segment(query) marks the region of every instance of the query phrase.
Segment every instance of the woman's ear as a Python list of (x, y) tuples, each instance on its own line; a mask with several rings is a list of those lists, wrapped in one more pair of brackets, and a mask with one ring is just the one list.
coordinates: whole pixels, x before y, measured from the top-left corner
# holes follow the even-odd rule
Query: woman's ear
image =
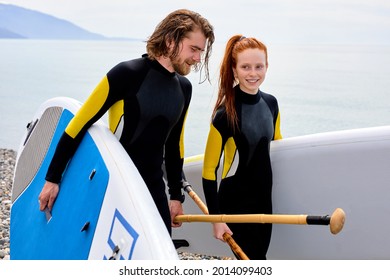
[(232, 67), (232, 71), (235, 79), (237, 79), (237, 73), (234, 67)]

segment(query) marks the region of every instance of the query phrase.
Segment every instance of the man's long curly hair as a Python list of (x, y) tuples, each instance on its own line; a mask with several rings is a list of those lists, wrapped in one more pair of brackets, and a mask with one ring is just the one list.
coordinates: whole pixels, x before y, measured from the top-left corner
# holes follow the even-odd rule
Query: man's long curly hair
[[(210, 81), (210, 78), (208, 65), (212, 49), (212, 45), (215, 39), (212, 25), (198, 13), (184, 9), (180, 9), (171, 13), (159, 23), (153, 33), (147, 41), (146, 48), (149, 58), (154, 59), (162, 56), (174, 58), (179, 54), (181, 41), (185, 38), (189, 32), (195, 31), (198, 29), (202, 31), (206, 38), (207, 44), (202, 63), (194, 64), (194, 70), (198, 71), (204, 67), (205, 71), (206, 79)], [(171, 53), (168, 43), (173, 43), (174, 48)]]

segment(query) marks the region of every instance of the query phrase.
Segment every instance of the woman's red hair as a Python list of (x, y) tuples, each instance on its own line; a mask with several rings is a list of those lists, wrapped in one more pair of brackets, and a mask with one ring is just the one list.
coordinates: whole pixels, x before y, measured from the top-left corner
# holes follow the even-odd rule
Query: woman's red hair
[(214, 107), (212, 116), (214, 117), (217, 111), (220, 107), (224, 106), (227, 114), (228, 123), (234, 131), (238, 126), (238, 119), (235, 107), (235, 96), (234, 87), (236, 84), (236, 80), (233, 71), (237, 64), (237, 55), (243, 51), (250, 48), (259, 49), (265, 52), (266, 60), (266, 66), (268, 66), (268, 60), (267, 47), (260, 41), (254, 38), (247, 38), (240, 35), (235, 35), (230, 38), (226, 46), (224, 57), (221, 63), (219, 81), (218, 97)]

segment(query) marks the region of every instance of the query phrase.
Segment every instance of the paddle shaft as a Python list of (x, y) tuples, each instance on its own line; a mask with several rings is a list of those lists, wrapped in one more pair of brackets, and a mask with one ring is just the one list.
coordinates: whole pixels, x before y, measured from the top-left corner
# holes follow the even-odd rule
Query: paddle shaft
[(308, 224), (325, 225), (329, 225), (330, 221), (330, 216), (320, 216), (298, 215), (271, 214), (255, 214), (233, 215), (227, 215), (223, 214), (221, 215), (182, 215), (176, 216), (175, 220), (182, 222), (196, 222), (227, 223), (263, 223), (286, 224)]
[(203, 213), (205, 214), (209, 214), (207, 206), (205, 205), (198, 195), (194, 192), (190, 186), (191, 185), (187, 185), (183, 187), (184, 189), (193, 200), (198, 206)]
[[(225, 232), (223, 235), (223, 237), (225, 241), (240, 260), (249, 260), (249, 258), (235, 241), (231, 235)], [(200, 198), (192, 189), (190, 185), (186, 182), (183, 188), (198, 206), (204, 214), (208, 215), (209, 214), (207, 206), (206, 206)]]
[(210, 222), (215, 223), (219, 222), (236, 223), (264, 223), (287, 224), (298, 224), (321, 225), (330, 225), (330, 230), (332, 234), (336, 234), (340, 232), (344, 226), (345, 220), (345, 213), (341, 208), (337, 208), (333, 213), (332, 216), (327, 215), (325, 216), (294, 215), (272, 214), (257, 214), (235, 215), (184, 215), (175, 217), (177, 220), (183, 222)]
[(177, 216), (175, 219), (182, 222), (209, 222), (216, 223), (220, 222), (231, 223), (264, 223), (287, 224), (298, 224), (321, 225), (330, 225), (330, 230), (332, 234), (336, 234), (340, 232), (344, 226), (345, 220), (345, 212), (341, 208), (337, 208), (330, 217), (329, 215), (323, 216), (297, 215), (271, 214), (257, 214), (235, 215), (187, 215)]

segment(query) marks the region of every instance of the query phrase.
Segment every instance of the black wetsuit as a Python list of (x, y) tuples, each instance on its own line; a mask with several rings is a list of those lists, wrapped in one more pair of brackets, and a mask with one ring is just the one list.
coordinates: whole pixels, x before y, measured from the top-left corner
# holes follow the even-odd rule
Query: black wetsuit
[(171, 73), (156, 61), (150, 59), (145, 55), (141, 58), (120, 63), (108, 72), (69, 124), (60, 140), (46, 176), (46, 180), (57, 183), (61, 181), (62, 174), (70, 158), (74, 153), (88, 128), (109, 110), (109, 125), (133, 161), (145, 182), (170, 233), (171, 233), (171, 221), (163, 176), (162, 165), (165, 157), (165, 164), (170, 195), (172, 200), (182, 200), (181, 184), (184, 153), (183, 142), (184, 124), (192, 92), (192, 86), (188, 79), (175, 73)]
[[(260, 91), (255, 95), (245, 94), (237, 85), (235, 89), (236, 108), (239, 121), (239, 127), (234, 133), (228, 124), (224, 108), (219, 109), (211, 125), (206, 148), (203, 171), (203, 187), (207, 204), (210, 214), (272, 214), (272, 171), (269, 152), (271, 140), (281, 139), (279, 120), (279, 112), (277, 100), (273, 96)], [(230, 223), (229, 227), (233, 232), (233, 238), (250, 259), (265, 259), (271, 237), (272, 225), (268, 224)], [(222, 165), (221, 182), (217, 192), (217, 173), (222, 155), (224, 155)]]

